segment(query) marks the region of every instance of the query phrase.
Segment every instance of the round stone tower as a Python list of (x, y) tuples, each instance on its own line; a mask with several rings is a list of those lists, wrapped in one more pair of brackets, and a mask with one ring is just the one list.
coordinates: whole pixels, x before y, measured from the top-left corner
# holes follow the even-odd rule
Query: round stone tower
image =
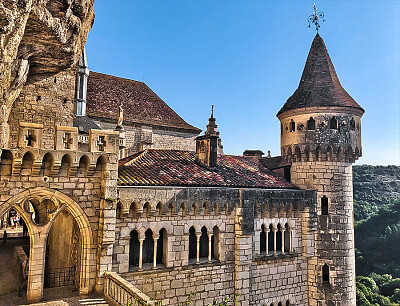
[(317, 34), (313, 41), (298, 88), (287, 101), (277, 115), (281, 124), (281, 155), (291, 163), (291, 182), (302, 188), (316, 190), (318, 202), (318, 229), (315, 235), (314, 256), (309, 259), (309, 305), (356, 305), (354, 229), (352, 174), (352, 163), (362, 154), (361, 139), (361, 118), (365, 110), (342, 88), (322, 38)]

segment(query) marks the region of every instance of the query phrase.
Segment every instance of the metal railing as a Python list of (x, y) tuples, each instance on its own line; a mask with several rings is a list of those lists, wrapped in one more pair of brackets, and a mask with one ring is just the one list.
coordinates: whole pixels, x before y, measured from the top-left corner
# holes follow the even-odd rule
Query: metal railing
[(128, 306), (151, 305), (155, 305), (159, 304), (155, 302), (149, 297), (142, 292), (127, 281), (114, 272), (105, 272), (105, 281), (104, 294), (107, 299), (114, 305)]
[(76, 266), (73, 266), (69, 267), (57, 268), (51, 269), (47, 269), (45, 272), (45, 287), (48, 288), (59, 287), (66, 286), (75, 285), (76, 273)]

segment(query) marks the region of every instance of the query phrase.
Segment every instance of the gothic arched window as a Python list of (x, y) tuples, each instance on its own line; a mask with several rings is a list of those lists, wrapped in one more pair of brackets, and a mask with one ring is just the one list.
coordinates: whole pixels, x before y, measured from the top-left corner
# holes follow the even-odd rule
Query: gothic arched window
[(130, 234), (130, 239), (129, 258), (129, 266), (138, 266), (139, 264), (139, 259), (140, 245), (138, 236), (138, 232), (135, 230), (133, 230)]
[(270, 254), (273, 254), (274, 252), (274, 233), (272, 224), (269, 225), (268, 238), (268, 250), (267, 248), (268, 254), (266, 255)]
[(204, 225), (201, 230), (200, 243), (200, 258), (206, 258), (208, 257), (209, 249), (209, 239), (207, 229)]
[(329, 266), (325, 263), (322, 268), (322, 277), (323, 283), (330, 283), (330, 270)]
[(266, 255), (266, 235), (264, 223), (261, 227), (260, 238), (260, 254), (262, 255)]
[(294, 123), (293, 118), (290, 123), (290, 132), (294, 132), (295, 130), (295, 121)]
[(338, 121), (334, 115), (330, 120), (330, 128), (333, 129), (338, 129)]
[(311, 118), (307, 121), (307, 130), (315, 130), (315, 119), (314, 121), (313, 117), (309, 117)]
[(195, 228), (192, 226), (189, 230), (189, 259), (196, 259), (197, 257), (197, 240)]

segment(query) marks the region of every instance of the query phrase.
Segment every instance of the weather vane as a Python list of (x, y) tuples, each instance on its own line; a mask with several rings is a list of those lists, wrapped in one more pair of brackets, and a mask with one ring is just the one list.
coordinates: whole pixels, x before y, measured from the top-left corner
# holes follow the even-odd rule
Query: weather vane
[(317, 12), (317, 9), (315, 4), (314, 2), (313, 9), (314, 9), (313, 14), (308, 17), (308, 21), (309, 25), (308, 26), (310, 29), (311, 23), (315, 24), (316, 30), (318, 34), (318, 30), (320, 27), (320, 19), (321, 17), (323, 22), (325, 21), (324, 17), (324, 13), (322, 12)]

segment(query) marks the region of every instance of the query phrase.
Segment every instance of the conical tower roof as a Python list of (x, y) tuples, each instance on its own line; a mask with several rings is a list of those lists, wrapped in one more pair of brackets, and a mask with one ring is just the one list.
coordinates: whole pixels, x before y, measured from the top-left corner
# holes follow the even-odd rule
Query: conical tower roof
[(318, 33), (312, 43), (299, 85), (295, 92), (286, 102), (277, 115), (289, 110), (310, 107), (322, 107), (333, 106), (357, 108), (364, 111), (360, 105), (351, 97), (341, 85), (323, 40)]

